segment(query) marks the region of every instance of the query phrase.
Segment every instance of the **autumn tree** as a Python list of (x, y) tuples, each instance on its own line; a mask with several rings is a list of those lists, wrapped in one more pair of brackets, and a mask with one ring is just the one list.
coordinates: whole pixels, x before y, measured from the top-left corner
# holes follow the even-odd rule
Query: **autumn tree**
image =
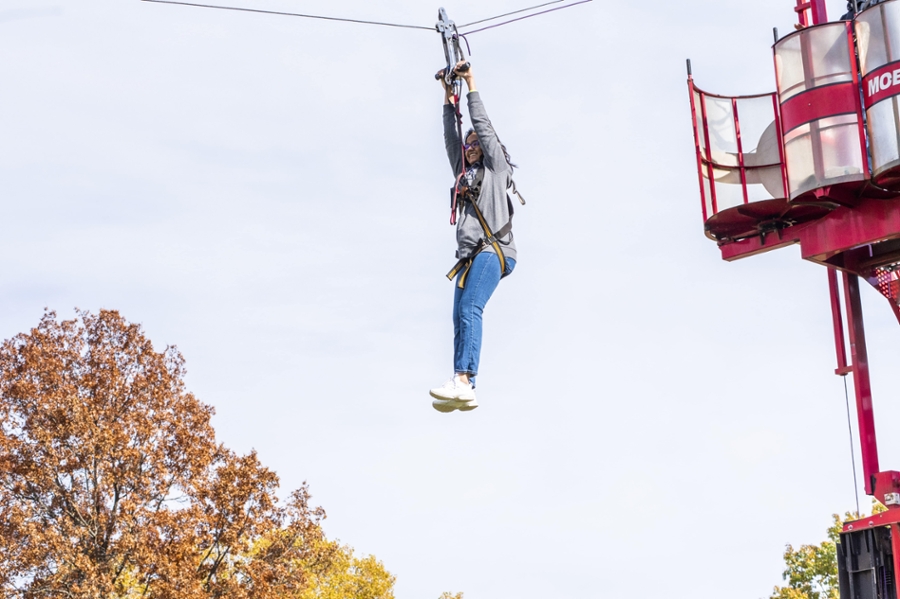
[[(276, 495), (279, 477), (260, 463), (255, 453), (240, 456), (217, 443), (210, 422), (213, 411), (184, 388), (185, 360), (173, 346), (157, 353), (139, 325), (127, 323), (115, 310), (96, 313), (79, 312), (74, 320), (58, 321), (55, 313), (47, 311), (37, 327), (0, 345), (0, 597), (29, 599), (42, 597), (191, 599), (200, 598), (258, 599), (302, 597), (334, 562), (348, 558), (324, 537), (320, 524), (325, 512), (311, 506), (305, 485), (280, 503)], [(368, 566), (348, 562), (359, 571)]]
[[(785, 568), (782, 576), (787, 583), (784, 587), (776, 586), (770, 599), (839, 599), (838, 570), (836, 548), (843, 526), (843, 521), (859, 519), (859, 514), (847, 512), (842, 520), (838, 514), (832, 514), (833, 521), (827, 532), (827, 539), (818, 545), (803, 545), (797, 549), (787, 544), (784, 554)], [(885, 507), (873, 499), (872, 513), (885, 512)]]

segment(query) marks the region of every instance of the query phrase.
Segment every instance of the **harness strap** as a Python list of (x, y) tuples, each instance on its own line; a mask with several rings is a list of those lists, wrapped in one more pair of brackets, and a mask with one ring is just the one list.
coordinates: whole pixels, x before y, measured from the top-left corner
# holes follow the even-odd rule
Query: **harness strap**
[[(477, 217), (486, 235), (485, 241), (494, 249), (497, 254), (500, 261), (501, 271), (501, 279), (506, 273), (506, 260), (501, 248), (498, 240), (491, 231), (480, 209), (475, 201), (471, 202)], [(508, 225), (511, 229), (511, 221), (504, 226), (505, 229)]]
[(475, 257), (486, 247), (482, 241), (476, 248), (476, 251), (469, 257), (460, 259), (446, 275), (448, 279), (452, 281), (457, 274), (461, 272), (460, 279), (457, 285), (460, 289), (464, 288), (466, 283), (468, 274)]
[[(475, 257), (488, 246), (493, 248), (500, 261), (501, 271), (501, 279), (507, 275), (506, 258), (498, 240), (511, 233), (514, 208), (507, 193), (507, 201), (510, 217), (506, 224), (498, 230), (496, 234), (492, 233), (477, 203), (477, 199), (480, 195), (480, 189), (484, 176), (484, 167), (477, 170), (472, 186), (465, 190), (462, 198), (468, 200), (472, 205), (476, 215), (485, 233), (485, 238), (481, 240), (475, 250), (469, 257), (460, 259), (446, 275), (451, 282), (457, 274), (462, 273), (456, 286), (461, 289), (465, 287), (467, 276)], [(510, 179), (509, 189), (517, 196), (521, 204), (525, 205), (525, 200), (517, 190), (514, 181)], [(457, 208), (456, 198), (459, 194), (459, 182), (465, 174), (464, 171), (458, 179), (454, 190), (454, 209)]]
[[(455, 183), (451, 203), (450, 225), (456, 225), (457, 213), (459, 208), (458, 201), (461, 189), (460, 184), (465, 175), (465, 148), (462, 129), (462, 125), (463, 119), (460, 107), (461, 84), (457, 78), (454, 84), (456, 86), (453, 100), (457, 125), (457, 135), (460, 142), (461, 158), (461, 164), (463, 167)], [(445, 53), (447, 49), (445, 38)]]
[(451, 280), (462, 271), (457, 284), (457, 288), (464, 289), (470, 267), (475, 257), (489, 245), (493, 248), (500, 262), (501, 274), (501, 279), (507, 275), (506, 258), (499, 243), (498, 238), (506, 235), (511, 229), (511, 220), (502, 228), (497, 236), (492, 233), (481, 211), (476, 202), (470, 200), (476, 215), (486, 235), (485, 239), (481, 240), (473, 253), (467, 258), (460, 259), (448, 273), (447, 278)]
[(510, 179), (510, 184), (508, 188), (512, 193), (516, 195), (522, 205), (526, 204), (525, 200), (521, 194), (518, 191), (514, 180)]

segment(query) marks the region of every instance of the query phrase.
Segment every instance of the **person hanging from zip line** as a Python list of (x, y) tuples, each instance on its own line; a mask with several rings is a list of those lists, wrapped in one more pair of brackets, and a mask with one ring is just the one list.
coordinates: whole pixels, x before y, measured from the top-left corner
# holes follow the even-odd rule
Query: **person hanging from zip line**
[(466, 83), (468, 109), (473, 128), (461, 137), (461, 118), (452, 86), (448, 84), (442, 70), (438, 75), (444, 89), (443, 124), (446, 150), (457, 183), (453, 191), (454, 204), (450, 223), (456, 223), (457, 263), (447, 276), (455, 280), (453, 308), (454, 340), (454, 376), (441, 386), (430, 390), (433, 407), (440, 412), (471, 411), (478, 406), (475, 394), (475, 378), (478, 373), (482, 339), (482, 316), (486, 305), (502, 278), (510, 274), (515, 267), (517, 255), (511, 227), (513, 209), (506, 190), (511, 188), (516, 194), (512, 174), (514, 166), (505, 147), (500, 141), (488, 117), (476, 86), (473, 68), (462, 60), (452, 72)]

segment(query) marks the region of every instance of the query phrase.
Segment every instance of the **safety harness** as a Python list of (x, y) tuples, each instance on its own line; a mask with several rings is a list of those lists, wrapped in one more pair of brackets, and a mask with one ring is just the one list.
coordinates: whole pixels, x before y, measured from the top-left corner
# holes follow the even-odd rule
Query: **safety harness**
[[(452, 204), (455, 215), (458, 205), (461, 212), (465, 202), (470, 203), (485, 234), (473, 251), (469, 256), (460, 259), (446, 275), (450, 281), (460, 273), (457, 284), (457, 288), (464, 289), (468, 274), (475, 257), (488, 247), (492, 247), (500, 262), (501, 278), (508, 275), (506, 259), (499, 240), (511, 233), (514, 209), (509, 197), (510, 192), (517, 196), (521, 204), (525, 205), (525, 200), (517, 190), (514, 181), (510, 179), (510, 183), (507, 191), (507, 202), (510, 218), (496, 233), (492, 232), (477, 202), (480, 196), (481, 188), (484, 176), (484, 167), (480, 167), (477, 171), (472, 185), (461, 189), (458, 184), (462, 177), (457, 178), (457, 185), (451, 190)], [(463, 202), (457, 205), (457, 198), (462, 198)]]

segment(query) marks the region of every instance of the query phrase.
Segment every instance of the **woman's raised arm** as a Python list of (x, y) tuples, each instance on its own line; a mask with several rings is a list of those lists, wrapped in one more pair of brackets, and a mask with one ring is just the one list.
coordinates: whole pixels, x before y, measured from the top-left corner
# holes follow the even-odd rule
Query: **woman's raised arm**
[(470, 118), (484, 156), (485, 167), (495, 172), (501, 172), (510, 168), (501, 144), (488, 116), (476, 87), (473, 69), (470, 65), (466, 71), (458, 72), (459, 76), (465, 81), (469, 92), (467, 96), (469, 113)]

